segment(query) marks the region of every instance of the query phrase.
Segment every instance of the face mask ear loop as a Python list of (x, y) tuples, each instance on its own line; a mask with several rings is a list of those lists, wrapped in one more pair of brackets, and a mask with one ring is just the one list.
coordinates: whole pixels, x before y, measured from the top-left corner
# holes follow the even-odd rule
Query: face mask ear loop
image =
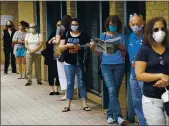
[(166, 92), (168, 92), (167, 88), (165, 87)]

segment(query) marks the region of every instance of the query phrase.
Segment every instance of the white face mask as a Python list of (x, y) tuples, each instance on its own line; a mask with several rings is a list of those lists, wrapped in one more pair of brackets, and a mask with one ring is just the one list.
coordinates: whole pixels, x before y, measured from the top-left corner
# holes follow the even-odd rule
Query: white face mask
[(152, 36), (156, 42), (157, 43), (162, 43), (165, 37), (166, 33), (163, 31), (159, 30), (158, 32), (153, 32)]
[(34, 33), (35, 31), (35, 29), (34, 28), (30, 28), (30, 33)]
[(72, 24), (71, 29), (73, 32), (74, 32), (78, 30), (78, 26), (73, 26)]

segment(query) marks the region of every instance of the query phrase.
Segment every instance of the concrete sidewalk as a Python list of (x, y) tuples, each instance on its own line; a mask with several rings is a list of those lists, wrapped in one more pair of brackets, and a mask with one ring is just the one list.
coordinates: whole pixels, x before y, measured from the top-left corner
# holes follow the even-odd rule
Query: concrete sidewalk
[(49, 96), (49, 88), (47, 82), (43, 82), (44, 85), (37, 85), (37, 84), (34, 78), (33, 81), (33, 85), (31, 86), (25, 87), (26, 80), (24, 79), (17, 79), (18, 74), (12, 74), (9, 70), (9, 74), (3, 76), (3, 72), (1, 67), (1, 125), (107, 125), (105, 110), (101, 109), (101, 106), (98, 105), (90, 101), (89, 100), (87, 104), (92, 108), (92, 111), (88, 112), (82, 110), (81, 103), (79, 99), (77, 98), (78, 99), (72, 101), (71, 111), (66, 113), (64, 113), (61, 111), (65, 105), (66, 101), (56, 101), (57, 97), (58, 98), (62, 96)]

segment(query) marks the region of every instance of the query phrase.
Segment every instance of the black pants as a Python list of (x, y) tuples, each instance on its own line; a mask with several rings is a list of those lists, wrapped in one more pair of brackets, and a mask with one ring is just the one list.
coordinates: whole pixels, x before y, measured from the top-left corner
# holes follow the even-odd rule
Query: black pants
[(9, 50), (4, 50), (5, 60), (4, 69), (4, 73), (8, 73), (9, 62), (11, 61), (12, 71), (12, 73), (16, 73), (16, 62), (15, 55), (13, 53), (13, 49)]
[[(48, 81), (50, 86), (55, 86), (53, 85), (60, 86), (59, 81), (57, 68), (57, 64), (56, 60), (51, 60), (53, 61), (48, 62)], [(54, 79), (56, 78), (55, 85), (54, 83)]]

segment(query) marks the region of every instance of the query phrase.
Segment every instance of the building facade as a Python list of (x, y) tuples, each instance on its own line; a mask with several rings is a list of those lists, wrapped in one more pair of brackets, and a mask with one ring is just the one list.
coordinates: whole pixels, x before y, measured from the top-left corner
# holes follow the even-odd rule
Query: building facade
[[(0, 10), (1, 15), (13, 15), (13, 21), (17, 29), (19, 21), (24, 20), (30, 23), (34, 22), (38, 25), (38, 30), (43, 36), (43, 40), (46, 41), (51, 32), (55, 30), (55, 26), (56, 22), (62, 18), (66, 14), (67, 14), (73, 17), (78, 17), (80, 20), (82, 26), (82, 30), (88, 33), (92, 37), (99, 37), (100, 33), (104, 32), (104, 22), (106, 18), (110, 15), (114, 15), (114, 14), (118, 15), (122, 21), (123, 25), (123, 31), (126, 35), (126, 41), (131, 31), (128, 25), (129, 15), (132, 13), (137, 13), (142, 14), (146, 21), (153, 17), (157, 16), (161, 16), (165, 18), (169, 27), (169, 2), (153, 1), (93, 1), (72, 1), (66, 0), (68, 1), (28, 1), (4, 2), (1, 1), (1, 12)], [(86, 76), (87, 84), (88, 98), (89, 99), (97, 103), (102, 105), (103, 108), (107, 108), (108, 96), (108, 91), (104, 86), (102, 80), (98, 77), (99, 57), (95, 56), (91, 51), (91, 58), (89, 64), (89, 68), (88, 72)], [(131, 97), (129, 84), (128, 80), (129, 76), (129, 72), (126, 72), (123, 83), (120, 90), (120, 100), (122, 112), (126, 113), (127, 118), (134, 121), (134, 111), (132, 107)], [(42, 58), (42, 76), (43, 80), (47, 80), (47, 68), (44, 64), (44, 58)], [(5, 63), (4, 62), (4, 55), (2, 45), (2, 40), (0, 41), (1, 47), (1, 64)], [(1, 24), (1, 32), (5, 26)]]

